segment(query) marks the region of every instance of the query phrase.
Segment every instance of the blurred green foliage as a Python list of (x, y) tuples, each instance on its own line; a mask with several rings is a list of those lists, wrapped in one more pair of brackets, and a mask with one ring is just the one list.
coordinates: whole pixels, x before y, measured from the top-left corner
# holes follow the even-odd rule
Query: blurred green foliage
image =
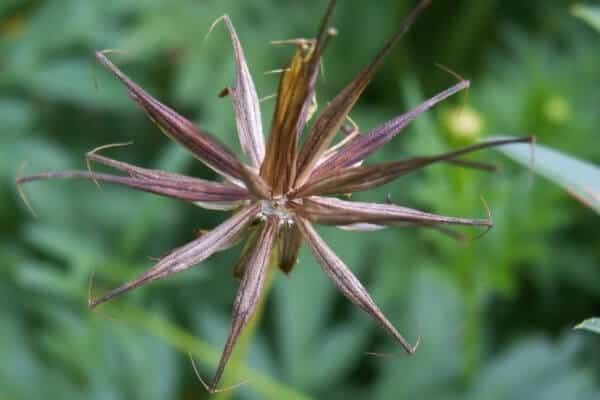
[[(158, 97), (238, 149), (231, 103), (215, 96), (234, 79), (232, 48), (222, 27), (203, 40), (212, 21), (225, 12), (233, 17), (262, 97), (276, 89), (276, 77), (261, 72), (281, 67), (293, 49), (269, 46), (269, 40), (306, 36), (315, 31), (325, 0), (285, 1), (267, 0), (145, 1), (5, 0), (0, 3), (0, 275), (0, 399), (181, 399), (206, 397), (184, 353), (192, 353), (206, 377), (213, 371), (215, 359), (225, 340), (236, 283), (230, 272), (240, 248), (215, 256), (190, 272), (138, 290), (95, 314), (85, 308), (89, 279), (94, 272), (94, 293), (113, 287), (152, 265), (150, 260), (191, 239), (196, 229), (214, 227), (224, 216), (161, 198), (104, 185), (100, 191), (90, 182), (44, 182), (25, 188), (39, 219), (30, 216), (18, 195), (13, 181), (25, 161), (25, 172), (84, 167), (83, 153), (102, 144), (132, 140), (136, 144), (110, 152), (112, 156), (135, 164), (208, 177), (212, 174), (167, 140), (134, 106), (116, 79), (93, 64), (93, 50), (113, 48), (127, 51), (113, 58), (132, 77)], [(248, 384), (216, 398), (447, 399), (597, 399), (600, 394), (600, 344), (596, 336), (570, 330), (576, 323), (597, 312), (600, 305), (600, 234), (597, 215), (548, 182), (531, 179), (528, 171), (489, 151), (478, 158), (503, 163), (502, 171), (492, 176), (438, 165), (364, 196), (383, 202), (388, 192), (395, 202), (449, 215), (480, 216), (485, 213), (480, 196), (491, 206), (496, 226), (490, 233), (464, 245), (433, 231), (397, 230), (361, 234), (323, 229), (323, 234), (340, 256), (362, 277), (384, 311), (409, 338), (423, 338), (415, 357), (370, 357), (365, 351), (400, 352), (373, 321), (351, 306), (331, 286), (305, 248), (290, 279), (278, 274), (245, 360), (226, 377), (229, 385), (248, 379)], [(437, 153), (487, 136), (537, 134), (539, 142), (597, 164), (600, 160), (598, 137), (600, 93), (597, 89), (600, 56), (597, 32), (570, 14), (571, 1), (436, 1), (388, 61), (352, 114), (364, 131), (453, 83), (453, 78), (433, 65), (438, 61), (473, 80), (468, 99), (457, 97), (417, 121), (371, 161)], [(335, 21), (340, 32), (325, 58), (326, 79), (320, 83), (319, 102), (324, 104), (367, 62), (413, 2), (348, 0), (339, 3)], [(481, 128), (463, 134), (444, 117), (466, 105)], [(265, 100), (263, 114), (268, 125), (273, 103)]]

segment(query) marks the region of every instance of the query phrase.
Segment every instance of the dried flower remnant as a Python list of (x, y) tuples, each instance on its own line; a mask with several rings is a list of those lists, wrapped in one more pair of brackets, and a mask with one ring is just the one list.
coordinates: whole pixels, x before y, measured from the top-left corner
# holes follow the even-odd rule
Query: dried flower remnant
[[(251, 162), (247, 165), (217, 139), (153, 97), (121, 71), (107, 56), (108, 51), (96, 52), (97, 59), (124, 84), (130, 96), (164, 133), (187, 148), (193, 155), (224, 178), (220, 183), (166, 172), (142, 168), (99, 155), (99, 148), (85, 155), (87, 160), (97, 162), (123, 172), (119, 175), (81, 171), (50, 172), (18, 178), (17, 184), (57, 178), (77, 178), (117, 184), (182, 200), (207, 208), (234, 211), (234, 215), (218, 226), (159, 260), (157, 264), (137, 278), (89, 303), (92, 308), (145, 284), (188, 269), (243, 238), (246, 244), (234, 273), (241, 283), (234, 304), (232, 325), (219, 365), (208, 390), (215, 391), (239, 336), (253, 315), (262, 295), (270, 259), (276, 254), (276, 264), (287, 275), (294, 269), (302, 243), (306, 241), (325, 273), (345, 296), (368, 313), (411, 355), (416, 350), (387, 319), (352, 272), (317, 233), (313, 224), (330, 224), (346, 230), (369, 230), (395, 226), (413, 226), (436, 227), (445, 232), (448, 225), (492, 226), (491, 220), (447, 217), (395, 205), (348, 201), (323, 195), (345, 194), (371, 189), (390, 182), (399, 177), (439, 161), (472, 168), (487, 169), (487, 164), (460, 159), (466, 154), (482, 149), (509, 143), (531, 141), (527, 138), (486, 142), (437, 156), (421, 157), (381, 164), (362, 165), (364, 159), (378, 150), (418, 116), (448, 97), (468, 87), (470, 82), (464, 80), (427, 100), (413, 109), (363, 134), (346, 126), (349, 113), (393, 46), (409, 28), (430, 1), (421, 1), (376, 56), (320, 113), (305, 139), (301, 141), (308, 120), (314, 109), (315, 88), (324, 51), (328, 41), (336, 32), (329, 25), (336, 1), (329, 3), (315, 40), (296, 40), (299, 47), (287, 68), (282, 70), (269, 137), (265, 145), (259, 100), (240, 41), (229, 17), (221, 17), (231, 37), (237, 69), (234, 86), (225, 90), (232, 98), (242, 150)], [(344, 138), (334, 144), (335, 136), (341, 132)]]

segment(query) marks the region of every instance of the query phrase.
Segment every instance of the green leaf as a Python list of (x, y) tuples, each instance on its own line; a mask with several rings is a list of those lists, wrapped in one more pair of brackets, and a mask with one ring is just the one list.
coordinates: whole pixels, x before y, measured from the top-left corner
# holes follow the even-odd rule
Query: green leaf
[(0, 97), (0, 118), (3, 122), (3, 134), (10, 137), (13, 141), (21, 132), (25, 132), (31, 128), (34, 113), (33, 108), (31, 103), (18, 97), (10, 97)]
[(600, 334), (600, 318), (590, 318), (585, 320), (576, 326), (575, 327), (574, 329), (578, 329), (585, 330), (598, 334)]
[(581, 348), (579, 341), (567, 334), (567, 336), (554, 342), (540, 337), (530, 337), (510, 346), (507, 350), (488, 362), (480, 372), (468, 395), (460, 398), (473, 400), (482, 398), (499, 399), (540, 399), (551, 400), (574, 399), (598, 399), (598, 393), (594, 378), (590, 371), (576, 362), (577, 351)]
[(600, 6), (594, 6), (579, 4), (575, 4), (571, 9), (571, 13), (575, 16), (585, 21), (596, 30), (600, 31)]
[(535, 172), (543, 176), (562, 187), (571, 195), (584, 204), (600, 213), (600, 168), (592, 164), (577, 159), (542, 145), (536, 144), (533, 156), (530, 145), (526, 144), (515, 144), (499, 147), (498, 150), (514, 160), (522, 164), (531, 166)]
[(51, 62), (36, 74), (29, 78), (28, 88), (37, 94), (54, 100), (69, 102), (80, 106), (95, 107), (116, 110), (134, 110), (134, 105), (125, 95), (121, 84), (104, 73), (97, 72), (94, 59), (74, 58)]
[[(401, 398), (437, 398), (436, 393), (442, 393), (447, 382), (460, 376), (464, 369), (464, 356), (461, 350), (461, 332), (464, 328), (465, 308), (464, 300), (457, 288), (447, 276), (439, 271), (428, 266), (418, 270), (410, 280), (404, 320), (397, 323), (403, 334), (410, 340), (421, 336), (421, 342), (415, 355), (409, 358), (400, 358), (382, 359), (383, 364), (379, 373), (381, 377), (380, 383), (374, 386), (370, 398), (389, 400)], [(389, 342), (391, 346), (384, 351), (393, 354), (398, 351), (397, 344)]]
[[(220, 354), (220, 350), (204, 342), (161, 317), (132, 306), (121, 305), (119, 310), (122, 317), (162, 340), (162, 342), (183, 352), (191, 354), (201, 362), (214, 368), (217, 363)], [(249, 386), (266, 398), (309, 400), (310, 397), (277, 381), (273, 378), (248, 367), (240, 364), (239, 371), (240, 375), (247, 378)]]

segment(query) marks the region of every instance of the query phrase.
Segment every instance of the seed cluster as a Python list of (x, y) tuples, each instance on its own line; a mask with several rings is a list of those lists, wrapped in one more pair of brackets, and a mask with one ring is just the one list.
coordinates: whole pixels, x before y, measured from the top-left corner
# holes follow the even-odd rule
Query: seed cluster
[(470, 82), (463, 80), (410, 110), (365, 133), (347, 123), (350, 112), (386, 56), (429, 2), (422, 0), (369, 64), (319, 113), (311, 129), (304, 129), (314, 112), (316, 86), (325, 47), (336, 31), (329, 26), (336, 1), (331, 0), (315, 39), (285, 41), (299, 45), (297, 51), (281, 75), (273, 119), (266, 145), (259, 100), (240, 41), (229, 17), (222, 17), (232, 39), (237, 69), (235, 85), (222, 93), (232, 98), (240, 142), (250, 165), (245, 163), (216, 138), (153, 97), (121, 71), (107, 56), (109, 51), (97, 52), (96, 58), (124, 84), (130, 96), (162, 131), (185, 147), (198, 159), (223, 177), (223, 181), (215, 182), (163, 171), (146, 169), (100, 155), (99, 151), (118, 145), (103, 146), (87, 154), (86, 161), (100, 163), (123, 172), (119, 175), (97, 173), (90, 171), (58, 171), (17, 178), (18, 185), (37, 180), (60, 178), (90, 179), (99, 182), (107, 182), (178, 199), (206, 208), (234, 211), (229, 219), (187, 244), (174, 250), (139, 277), (89, 302), (91, 308), (148, 283), (188, 269), (241, 240), (247, 241), (234, 274), (241, 281), (233, 309), (233, 318), (227, 342), (212, 382), (205, 387), (211, 392), (215, 392), (239, 335), (255, 312), (262, 295), (268, 268), (273, 254), (277, 255), (275, 265), (287, 275), (295, 268), (301, 246), (306, 242), (329, 279), (346, 297), (368, 313), (411, 355), (416, 349), (396, 329), (377, 306), (359, 280), (319, 235), (313, 224), (333, 225), (345, 230), (371, 230), (402, 226), (418, 226), (435, 229), (461, 237), (447, 225), (492, 226), (491, 220), (442, 216), (388, 203), (368, 203), (345, 200), (331, 196), (363, 191), (389, 183), (402, 176), (437, 162), (444, 162), (456, 166), (489, 170), (491, 165), (460, 158), (474, 151), (504, 144), (532, 140), (528, 138), (487, 142), (439, 155), (406, 159), (379, 164), (363, 165), (363, 161), (389, 141), (418, 116), (450, 96), (468, 87)]

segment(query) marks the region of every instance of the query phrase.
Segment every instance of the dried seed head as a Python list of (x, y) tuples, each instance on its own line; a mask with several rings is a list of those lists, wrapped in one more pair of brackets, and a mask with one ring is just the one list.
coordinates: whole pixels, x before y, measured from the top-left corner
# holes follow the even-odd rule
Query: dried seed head
[[(467, 153), (499, 145), (533, 140), (527, 138), (488, 142), (440, 155), (362, 166), (363, 161), (389, 141), (418, 116), (446, 98), (468, 87), (470, 82), (463, 80), (411, 110), (363, 134), (349, 117), (349, 113), (393, 46), (430, 1), (422, 0), (373, 60), (321, 112), (302, 145), (300, 139), (308, 120), (316, 108), (315, 89), (327, 41), (338, 32), (329, 26), (336, 0), (331, 0), (315, 39), (303, 39), (292, 41), (300, 47), (288, 66), (282, 70), (273, 119), (267, 145), (263, 136), (260, 104), (240, 40), (228, 15), (221, 17), (231, 37), (237, 69), (234, 85), (223, 92), (232, 98), (241, 146), (251, 165), (247, 165), (217, 139), (153, 97), (121, 71), (107, 56), (107, 51), (96, 52), (97, 59), (123, 83), (132, 98), (163, 132), (187, 148), (194, 156), (221, 175), (226, 182), (212, 182), (167, 172), (141, 168), (97, 154), (100, 147), (87, 154), (87, 160), (98, 162), (120, 171), (123, 175), (100, 174), (90, 171), (61, 171), (16, 178), (18, 186), (31, 181), (59, 178), (87, 179), (117, 184), (182, 200), (211, 209), (236, 209), (235, 214), (218, 226), (164, 257), (152, 268), (136, 279), (90, 302), (91, 308), (145, 284), (188, 269), (246, 237), (247, 241), (234, 273), (241, 283), (235, 301), (231, 330), (215, 375), (207, 390), (215, 392), (237, 339), (256, 310), (264, 288), (269, 259), (277, 245), (277, 264), (284, 273), (290, 273), (296, 264), (301, 245), (306, 241), (328, 277), (345, 296), (375, 318), (388, 333), (411, 355), (417, 347), (410, 345), (387, 319), (352, 272), (324, 241), (313, 227), (313, 223), (332, 224), (346, 230), (374, 230), (394, 226), (425, 226), (449, 232), (447, 225), (491, 226), (491, 220), (448, 217), (424, 212), (392, 204), (364, 203), (323, 196), (371, 189), (393, 181), (399, 177), (440, 161), (464, 167), (490, 170), (489, 164), (461, 159)], [(342, 130), (345, 138), (333, 145), (333, 139)], [(350, 120), (353, 126), (347, 129), (345, 121)]]

